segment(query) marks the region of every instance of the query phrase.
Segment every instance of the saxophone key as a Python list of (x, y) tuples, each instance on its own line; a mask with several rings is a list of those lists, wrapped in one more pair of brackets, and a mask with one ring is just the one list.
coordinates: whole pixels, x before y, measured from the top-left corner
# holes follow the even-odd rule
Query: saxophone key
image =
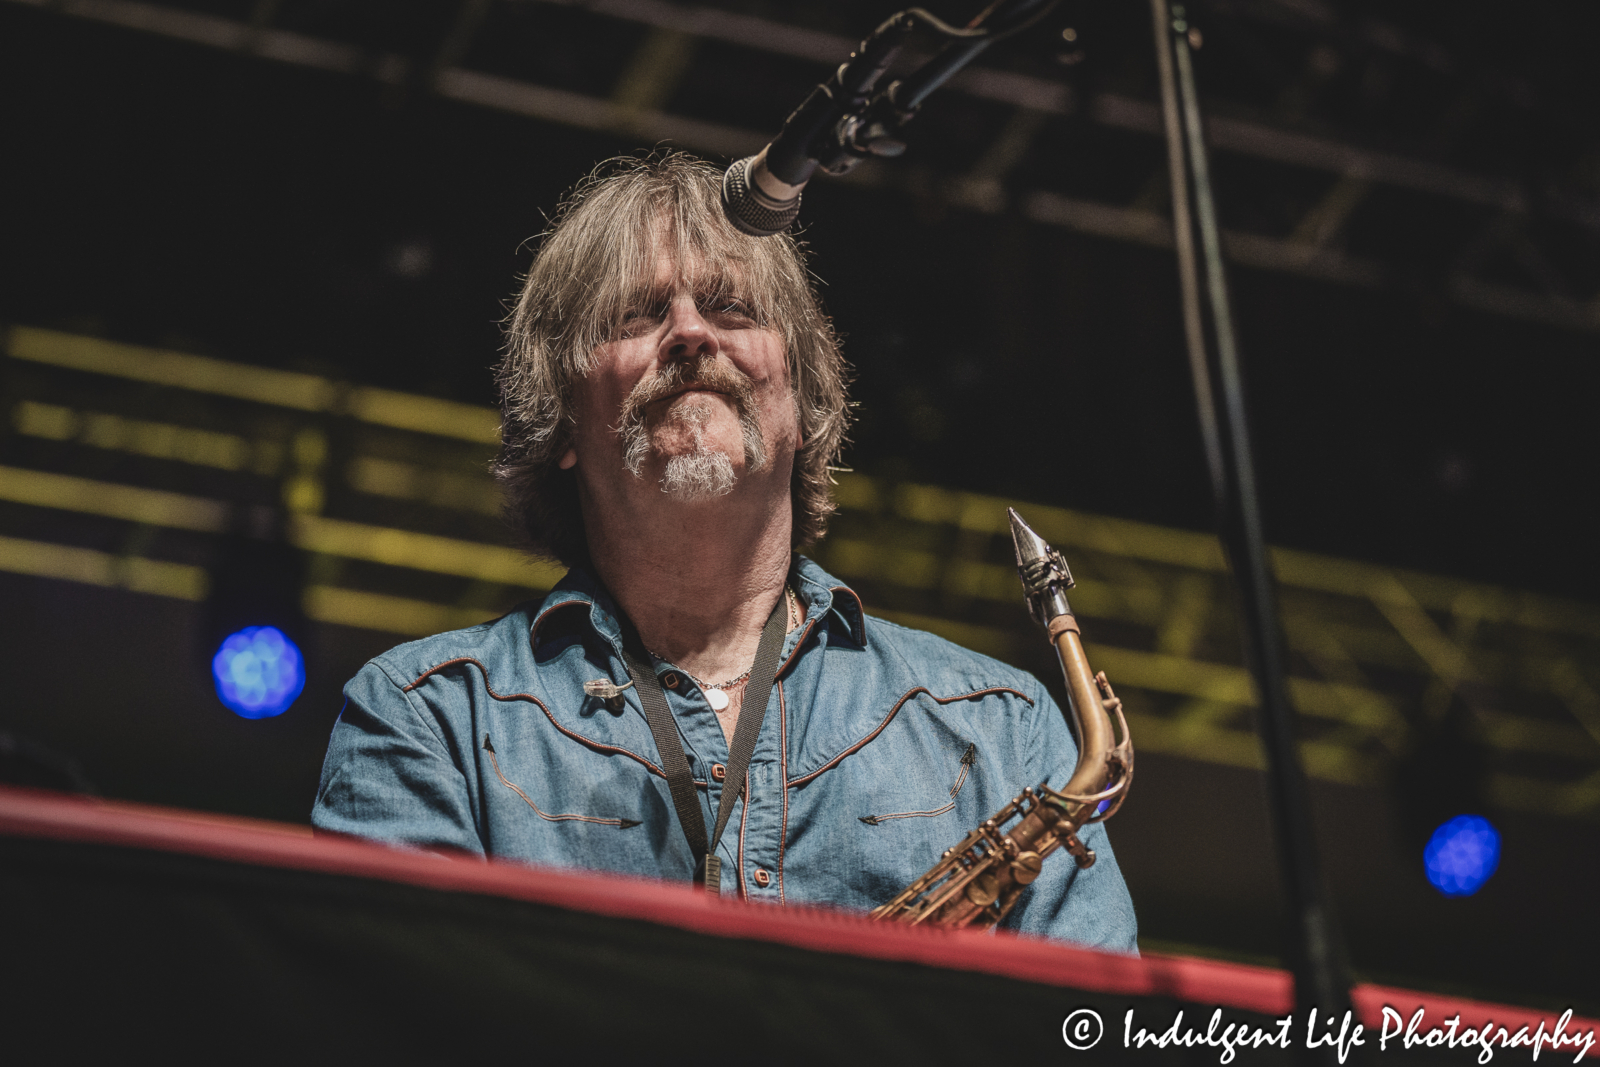
[(993, 872), (986, 872), (973, 880), (966, 888), (966, 897), (972, 903), (980, 907), (986, 907), (991, 904), (997, 899), (999, 892), (999, 881), (997, 875)]
[(1024, 851), (1011, 862), (1010, 867), (1014, 880), (1021, 885), (1031, 884), (1038, 876), (1042, 868), (1043, 858), (1037, 851)]

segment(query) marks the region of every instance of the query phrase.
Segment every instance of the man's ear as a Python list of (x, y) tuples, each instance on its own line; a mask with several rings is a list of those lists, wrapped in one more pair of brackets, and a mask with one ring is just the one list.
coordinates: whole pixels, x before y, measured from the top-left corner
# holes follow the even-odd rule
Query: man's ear
[(569, 447), (558, 462), (559, 469), (564, 470), (570, 469), (576, 465), (577, 460), (577, 456), (575, 448)]

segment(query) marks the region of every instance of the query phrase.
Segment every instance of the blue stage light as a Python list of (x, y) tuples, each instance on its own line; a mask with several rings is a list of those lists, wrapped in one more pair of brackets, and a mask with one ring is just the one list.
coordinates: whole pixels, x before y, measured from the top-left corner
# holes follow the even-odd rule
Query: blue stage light
[(227, 707), (242, 717), (252, 719), (269, 718), (283, 713), (302, 692), (305, 681), (303, 659), (297, 646), (277, 628), (270, 626), (246, 627), (225, 638), (211, 663), (217, 695)]
[(1435, 831), (1424, 850), (1424, 863), (1428, 880), (1445, 896), (1468, 896), (1479, 890), (1497, 868), (1500, 852), (1500, 835), (1487, 819), (1473, 815), (1460, 815), (1444, 823)]

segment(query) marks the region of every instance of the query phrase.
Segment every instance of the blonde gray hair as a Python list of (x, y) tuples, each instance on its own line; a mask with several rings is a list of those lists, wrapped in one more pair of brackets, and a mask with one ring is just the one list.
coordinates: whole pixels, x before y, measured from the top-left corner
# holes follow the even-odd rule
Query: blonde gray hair
[(726, 219), (720, 204), (721, 172), (711, 165), (679, 152), (658, 152), (647, 157), (613, 160), (601, 165), (566, 196), (543, 240), (508, 321), (506, 352), (496, 371), (502, 406), (502, 444), (492, 470), (504, 493), (504, 513), (530, 551), (573, 566), (589, 556), (573, 470), (559, 470), (559, 459), (570, 446), (574, 420), (572, 385), (590, 369), (596, 347), (615, 338), (624, 314), (653, 283), (657, 250), (668, 251), (681, 272), (695, 264), (710, 276), (693, 280), (744, 302), (759, 324), (781, 332), (804, 445), (796, 455), (791, 487), (794, 547), (801, 547), (821, 537), (834, 508), (830, 470), (838, 462), (849, 420), (846, 374), (835, 331), (822, 309), (799, 244), (787, 234), (758, 239), (740, 233)]

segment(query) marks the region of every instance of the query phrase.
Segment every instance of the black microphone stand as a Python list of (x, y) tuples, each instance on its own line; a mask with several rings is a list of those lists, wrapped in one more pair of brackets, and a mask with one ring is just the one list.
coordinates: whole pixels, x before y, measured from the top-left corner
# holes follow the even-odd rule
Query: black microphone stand
[(1186, 338), (1203, 441), (1214, 491), (1219, 535), (1234, 578), (1240, 602), (1245, 656), (1260, 703), (1258, 724), (1265, 752), (1271, 813), (1291, 927), (1286, 953), (1294, 977), (1297, 1014), (1314, 1006), (1337, 1020), (1350, 1006), (1348, 976), (1316, 849), (1306, 780), (1295, 745), (1294, 712), (1287, 689), (1286, 649), (1262, 526), (1241, 371), (1194, 74), (1186, 7), (1175, 0), (1151, 0), (1168, 150), (1173, 218)]

